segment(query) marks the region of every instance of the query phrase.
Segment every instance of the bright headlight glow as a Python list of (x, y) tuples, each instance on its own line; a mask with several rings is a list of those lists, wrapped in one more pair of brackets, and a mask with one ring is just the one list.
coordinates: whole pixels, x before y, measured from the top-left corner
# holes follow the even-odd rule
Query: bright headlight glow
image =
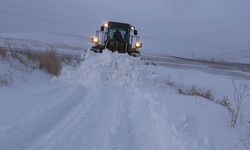
[(108, 28), (108, 23), (106, 21), (104, 24), (105, 29), (106, 28)]
[(94, 36), (92, 38), (92, 42), (94, 43), (98, 43), (99, 41), (98, 37)]
[(136, 42), (135, 47), (137, 48), (141, 48), (142, 47), (142, 43), (140, 42)]
[(135, 27), (132, 26), (131, 29), (132, 31), (135, 30)]

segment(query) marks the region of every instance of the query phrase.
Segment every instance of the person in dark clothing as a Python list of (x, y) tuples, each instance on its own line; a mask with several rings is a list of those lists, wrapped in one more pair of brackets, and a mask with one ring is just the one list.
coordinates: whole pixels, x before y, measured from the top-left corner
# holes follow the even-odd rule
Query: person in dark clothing
[(117, 28), (116, 31), (115, 31), (113, 36), (115, 41), (123, 42), (124, 41), (121, 33)]

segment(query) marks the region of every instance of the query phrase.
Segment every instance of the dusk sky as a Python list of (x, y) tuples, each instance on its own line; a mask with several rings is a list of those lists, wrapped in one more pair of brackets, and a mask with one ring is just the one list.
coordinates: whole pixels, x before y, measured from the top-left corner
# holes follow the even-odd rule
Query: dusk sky
[(135, 0), (83, 0), (13, 0), (9, 1), (5, 0), (0, 0), (0, 16), (1, 22), (0, 27), (0, 32), (52, 32), (69, 33), (78, 35), (89, 36), (97, 30), (104, 21), (108, 20), (124, 22), (130, 23), (136, 26), (145, 44), (145, 49), (152, 49), (158, 46), (158, 48), (166, 46), (172, 49), (195, 48), (200, 49), (201, 47), (223, 49), (229, 48), (233, 49), (250, 50), (250, 0), (158, 0), (151, 1)]

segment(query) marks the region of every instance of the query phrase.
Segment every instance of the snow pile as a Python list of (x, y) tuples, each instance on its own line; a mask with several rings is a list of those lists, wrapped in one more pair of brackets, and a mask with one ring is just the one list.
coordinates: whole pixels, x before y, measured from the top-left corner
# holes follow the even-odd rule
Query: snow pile
[(138, 84), (142, 85), (149, 82), (144, 82), (152, 77), (154, 73), (149, 70), (139, 58), (135, 58), (124, 54), (112, 53), (105, 50), (103, 54), (92, 54), (92, 53), (88, 56), (84, 62), (82, 62), (78, 68), (66, 67), (62, 72), (60, 78), (64, 81), (70, 82), (72, 84), (82, 84), (86, 86), (92, 85), (93, 86), (97, 86), (104, 83), (107, 84), (114, 84), (120, 86), (126, 85), (129, 86), (133, 85)]

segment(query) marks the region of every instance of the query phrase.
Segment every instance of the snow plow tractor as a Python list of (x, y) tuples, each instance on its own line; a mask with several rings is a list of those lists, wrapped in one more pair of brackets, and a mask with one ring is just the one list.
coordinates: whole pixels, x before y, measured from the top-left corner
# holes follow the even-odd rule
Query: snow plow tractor
[(102, 53), (103, 50), (107, 49), (113, 52), (124, 53), (128, 53), (129, 55), (137, 57), (141, 55), (139, 50), (142, 46), (140, 39), (141, 38), (137, 35), (138, 33), (134, 26), (130, 26), (132, 25), (125, 23), (113, 22), (109, 21), (111, 22), (104, 23), (101, 27), (101, 31), (96, 31), (96, 35), (92, 37), (91, 41), (95, 45), (93, 46), (92, 46), (90, 50), (95, 52), (98, 53)]

